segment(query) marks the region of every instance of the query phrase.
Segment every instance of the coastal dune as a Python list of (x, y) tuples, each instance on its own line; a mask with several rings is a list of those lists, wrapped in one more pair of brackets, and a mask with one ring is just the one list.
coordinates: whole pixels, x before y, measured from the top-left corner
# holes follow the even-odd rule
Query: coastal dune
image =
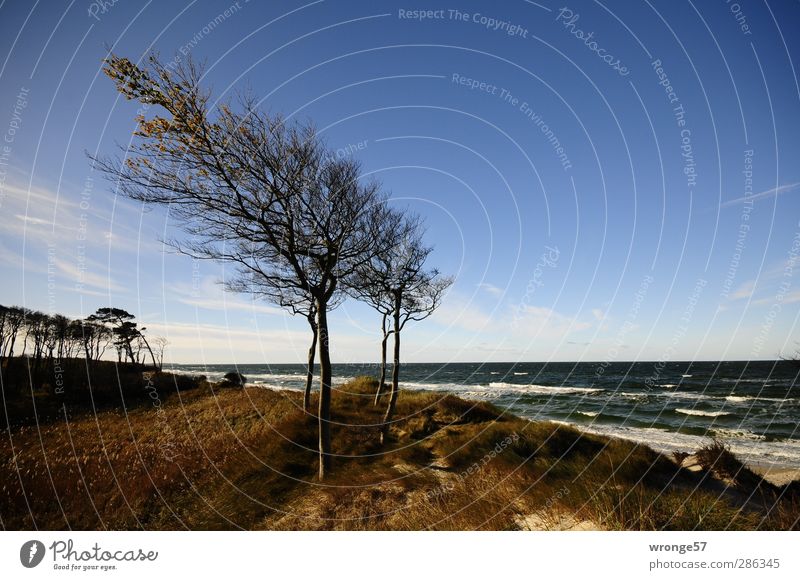
[(223, 388), (213, 383), (163, 396), (157, 406), (147, 402), (126, 411), (110, 409), (94, 414), (77, 412), (43, 425), (12, 426), (2, 441), (2, 519), (5, 529), (240, 529), (322, 530), (337, 529), (391, 530), (660, 529), (787, 529), (798, 527), (798, 483), (787, 483), (788, 473), (767, 473), (774, 485), (740, 463), (722, 446), (699, 450), (691, 466), (684, 457), (669, 457), (635, 442), (589, 434), (561, 424), (523, 420), (484, 401), (470, 401), (439, 392), (401, 391), (386, 446), (380, 444), (381, 407), (372, 404), (376, 381), (360, 377), (336, 388), (332, 412), (335, 473), (321, 485), (316, 474), (316, 416), (303, 412), (301, 392), (263, 388)]

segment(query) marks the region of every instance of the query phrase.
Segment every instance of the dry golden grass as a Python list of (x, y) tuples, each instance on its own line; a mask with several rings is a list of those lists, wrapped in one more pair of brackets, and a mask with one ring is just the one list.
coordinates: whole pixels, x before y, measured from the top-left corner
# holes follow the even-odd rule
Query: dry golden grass
[(691, 473), (648, 448), (628, 442), (586, 435), (560, 424), (529, 422), (506, 414), (492, 406), (433, 393), (402, 391), (387, 446), (379, 444), (379, 424), (383, 409), (372, 405), (375, 382), (364, 377), (343, 386), (333, 395), (334, 474), (323, 482), (316, 480), (317, 417), (302, 410), (300, 393), (256, 388), (220, 390), (210, 386), (175, 394), (127, 412), (107, 411), (30, 427), (12, 428), (0, 442), (0, 515), (5, 529), (344, 529), (439, 530), (518, 529), (528, 522), (554, 522), (565, 517), (586, 527), (609, 529), (740, 529), (797, 527), (797, 493), (788, 487), (769, 505), (738, 501), (743, 491), (732, 488), (716, 476)]

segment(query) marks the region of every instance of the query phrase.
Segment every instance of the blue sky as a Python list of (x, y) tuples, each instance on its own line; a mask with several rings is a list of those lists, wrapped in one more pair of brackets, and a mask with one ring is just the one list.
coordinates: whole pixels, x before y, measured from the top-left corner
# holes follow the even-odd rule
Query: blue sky
[[(304, 359), (308, 332), (305, 320), (291, 318), (273, 306), (220, 291), (226, 267), (170, 254), (158, 240), (177, 233), (167, 215), (116, 196), (114, 185), (92, 170), (85, 153), (108, 153), (130, 141), (138, 105), (119, 98), (99, 68), (108, 48), (135, 61), (154, 49), (166, 60), (190, 56), (206, 63), (208, 86), (223, 100), (246, 88), (263, 97), (264, 108), (315, 122), (332, 147), (361, 158), (365, 173), (381, 180), (396, 202), (426, 216), (433, 264), (457, 280), (436, 316), (406, 330), (404, 358), (409, 361), (682, 360), (770, 358), (796, 350), (800, 309), (800, 163), (800, 91), (797, 78), (799, 4), (779, 2), (502, 2), (414, 3), (339, 1), (259, 3), (225, 1), (190, 3), (54, 3), (11, 1), (0, 3), (0, 210), (3, 224), (0, 239), (0, 302), (82, 317), (108, 304), (134, 312), (153, 333), (169, 338), (168, 360), (179, 362), (298, 362)], [(348, 301), (332, 315), (332, 354), (336, 362), (375, 361), (378, 317), (365, 306)]]

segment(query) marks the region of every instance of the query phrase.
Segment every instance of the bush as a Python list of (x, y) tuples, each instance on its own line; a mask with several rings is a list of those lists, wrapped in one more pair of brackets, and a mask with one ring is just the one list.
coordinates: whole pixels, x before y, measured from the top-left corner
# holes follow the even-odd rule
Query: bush
[(237, 371), (231, 371), (224, 375), (222, 383), (222, 386), (237, 387), (244, 387), (246, 383), (246, 377)]

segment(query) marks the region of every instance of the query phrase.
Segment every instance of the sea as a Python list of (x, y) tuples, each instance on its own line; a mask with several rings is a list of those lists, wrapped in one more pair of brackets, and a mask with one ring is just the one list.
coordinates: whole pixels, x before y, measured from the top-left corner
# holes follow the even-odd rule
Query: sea
[[(401, 365), (400, 388), (456, 394), (467, 399), (488, 401), (519, 416), (536, 421), (546, 420), (572, 425), (586, 432), (623, 438), (646, 444), (661, 452), (693, 451), (715, 439), (724, 441), (739, 458), (753, 465), (776, 465), (800, 469), (800, 365), (791, 361), (709, 362), (449, 363), (409, 363)], [(249, 365), (172, 365), (172, 371), (205, 375), (211, 380), (218, 380), (227, 372), (237, 370), (245, 376), (250, 387), (300, 390), (305, 387), (306, 366), (297, 364)], [(360, 375), (377, 376), (377, 364), (333, 364), (334, 387)]]

